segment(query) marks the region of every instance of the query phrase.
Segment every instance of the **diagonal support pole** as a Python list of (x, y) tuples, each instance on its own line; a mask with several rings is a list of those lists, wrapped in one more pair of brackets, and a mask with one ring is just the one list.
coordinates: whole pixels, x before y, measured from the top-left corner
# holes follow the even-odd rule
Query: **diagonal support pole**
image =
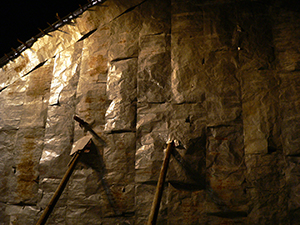
[(171, 141), (168, 145), (165, 154), (165, 156), (160, 173), (158, 181), (154, 198), (151, 209), (147, 225), (155, 225), (157, 220), (159, 209), (163, 191), (163, 187), (165, 180), (167, 172), (169, 162), (172, 151), (174, 148), (174, 141)]
[(77, 151), (73, 156), (71, 160), (70, 161), (69, 166), (66, 172), (59, 185), (51, 199), (40, 218), (36, 224), (37, 225), (44, 225), (53, 210), (63, 191), (66, 186), (67, 183), (74, 170), (77, 163), (83, 151)]

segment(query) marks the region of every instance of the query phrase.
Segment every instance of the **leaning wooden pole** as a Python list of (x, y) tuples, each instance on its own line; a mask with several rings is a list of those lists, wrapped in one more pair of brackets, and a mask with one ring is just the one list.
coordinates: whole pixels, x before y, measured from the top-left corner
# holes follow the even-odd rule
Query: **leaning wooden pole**
[(147, 225), (155, 225), (156, 223), (160, 205), (161, 200), (162, 196), (165, 179), (167, 172), (169, 162), (172, 150), (173, 150), (174, 146), (174, 142), (173, 141), (169, 143), (168, 142), (167, 150), (166, 148), (165, 156), (162, 167), (160, 173), (158, 181), (154, 198), (151, 209)]
[(53, 209), (61, 195), (71, 175), (74, 170), (77, 163), (82, 152), (83, 151), (77, 151), (72, 158), (69, 164), (68, 170), (66, 172), (59, 185), (51, 199), (40, 218), (36, 224), (37, 225), (44, 225), (46, 222)]

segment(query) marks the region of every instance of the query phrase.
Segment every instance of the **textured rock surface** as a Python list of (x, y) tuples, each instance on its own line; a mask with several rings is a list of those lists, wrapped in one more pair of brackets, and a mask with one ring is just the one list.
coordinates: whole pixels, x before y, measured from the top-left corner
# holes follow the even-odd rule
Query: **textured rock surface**
[(227, 1), (140, 0), (132, 1), (107, 0), (102, 5), (96, 5), (68, 24), (36, 41), (32, 47), (0, 70), (0, 185), (0, 224), (34, 224), (50, 200), (67, 168), (72, 144), (88, 133), (72, 119), (76, 115), (88, 122), (95, 132), (105, 140), (107, 146), (103, 146), (93, 137), (92, 153), (86, 154), (76, 169), (49, 219), (47, 224), (146, 224), (149, 214), (168, 139), (176, 139), (176, 148), (171, 158), (158, 217), (158, 224), (283, 224), (300, 224), (299, 174), (300, 170), (299, 105), (300, 100), (299, 59), (300, 18), (299, 8), (289, 6), (289, 1)]

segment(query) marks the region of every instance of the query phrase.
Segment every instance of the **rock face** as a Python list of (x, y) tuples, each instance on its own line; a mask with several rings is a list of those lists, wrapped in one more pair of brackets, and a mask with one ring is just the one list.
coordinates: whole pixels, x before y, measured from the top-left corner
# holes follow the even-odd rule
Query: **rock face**
[[(39, 39), (20, 56), (0, 69), (0, 146), (1, 152), (0, 175), (0, 224), (35, 224), (51, 198), (67, 168), (72, 144), (86, 134), (72, 118), (77, 115), (89, 123), (97, 134), (103, 138), (107, 145), (103, 147), (94, 139), (95, 147), (102, 157), (95, 169), (81, 162), (76, 169), (49, 219), (48, 224), (146, 224), (150, 210), (167, 140), (173, 139), (178, 144), (171, 158), (158, 218), (158, 224), (283, 224), (300, 224), (300, 201), (298, 192), (300, 187), (300, 139), (298, 134), (300, 130), (300, 91), (299, 67), (300, 9), (289, 5), (290, 1), (224, 1), (139, 0), (131, 1), (108, 0), (85, 12), (72, 22)], [(87, 155), (85, 160), (96, 161)]]

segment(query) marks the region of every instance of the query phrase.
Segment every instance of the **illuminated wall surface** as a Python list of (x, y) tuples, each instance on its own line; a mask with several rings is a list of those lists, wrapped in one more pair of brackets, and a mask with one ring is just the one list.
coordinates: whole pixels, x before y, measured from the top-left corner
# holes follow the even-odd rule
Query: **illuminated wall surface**
[[(31, 48), (24, 51), (21, 56), (3, 66), (0, 70), (0, 224), (35, 224), (57, 187), (67, 168), (73, 143), (86, 134), (73, 118), (75, 114), (89, 123), (98, 134), (105, 139), (107, 146), (96, 145), (103, 156), (105, 167), (98, 171), (82, 163), (78, 164), (67, 186), (49, 219), (47, 224), (145, 224), (149, 214), (167, 140), (176, 139), (180, 144), (176, 150), (182, 159), (171, 158), (157, 224), (206, 224), (210, 225), (229, 224), (300, 224), (300, 50), (300, 11), (264, 1), (219, 1), (139, 0), (131, 1), (109, 0), (104, 3), (94, 6), (72, 22), (38, 39)], [(121, 214), (116, 217), (101, 181), (103, 175)]]

